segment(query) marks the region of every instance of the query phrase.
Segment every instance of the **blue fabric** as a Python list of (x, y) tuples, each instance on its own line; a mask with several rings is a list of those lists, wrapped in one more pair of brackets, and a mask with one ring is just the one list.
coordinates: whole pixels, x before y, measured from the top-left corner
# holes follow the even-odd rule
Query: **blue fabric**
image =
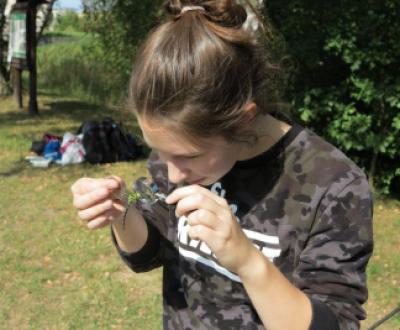
[(61, 143), (57, 140), (52, 140), (46, 144), (43, 153), (45, 158), (48, 159), (52, 159), (53, 161), (61, 159), (62, 156), (60, 150)]

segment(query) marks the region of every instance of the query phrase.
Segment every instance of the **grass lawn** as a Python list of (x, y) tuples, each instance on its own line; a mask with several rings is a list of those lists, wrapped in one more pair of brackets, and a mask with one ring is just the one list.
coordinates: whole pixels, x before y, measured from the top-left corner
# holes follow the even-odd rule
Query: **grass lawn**
[(45, 169), (32, 168), (24, 158), (29, 152), (32, 140), (40, 140), (44, 132), (62, 134), (67, 131), (75, 132), (85, 118), (102, 118), (107, 115), (125, 123), (132, 132), (136, 129), (132, 117), (123, 112), (73, 100), (41, 96), (39, 107), (42, 114), (32, 118), (21, 112), (13, 111), (14, 105), (11, 98), (0, 100), (0, 186), (0, 329), (161, 329), (161, 270), (139, 275), (135, 274), (122, 264), (111, 243), (108, 229), (90, 231), (77, 219), (71, 203), (70, 185), (78, 178), (84, 176), (102, 177), (114, 174), (123, 176), (129, 182), (135, 178), (146, 173), (144, 160), (132, 163), (120, 163), (98, 166), (84, 164), (63, 167), (55, 166)]
[[(113, 174), (122, 176), (129, 182), (146, 173), (144, 160), (130, 163), (122, 163), (94, 166), (85, 164), (62, 167), (52, 166), (47, 169), (32, 168), (23, 158), (28, 155), (32, 140), (38, 140), (46, 132), (62, 135), (66, 131), (75, 132), (83, 120), (101, 118), (109, 114), (118, 121), (122, 121), (132, 131), (136, 131), (137, 127), (132, 116), (119, 109), (107, 108), (73, 99), (41, 94), (39, 105), (41, 115), (32, 118), (22, 111), (16, 110), (12, 98), (0, 99), (0, 254), (0, 329), (161, 329), (161, 275), (160, 270), (138, 275), (127, 269), (120, 260), (111, 243), (108, 229), (89, 231), (77, 218), (71, 203), (70, 185), (77, 179), (83, 176), (103, 177)], [(383, 316), (400, 303), (400, 239), (400, 201), (377, 201), (375, 212), (375, 253), (368, 267), (370, 298), (365, 306), (370, 316), (363, 324), (364, 329)], [(390, 330), (400, 330), (400, 318), (396, 317), (380, 328)]]

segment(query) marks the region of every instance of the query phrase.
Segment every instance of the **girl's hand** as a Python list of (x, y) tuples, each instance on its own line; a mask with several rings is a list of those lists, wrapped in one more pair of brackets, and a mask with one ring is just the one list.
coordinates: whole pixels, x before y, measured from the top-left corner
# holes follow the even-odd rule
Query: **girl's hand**
[(87, 223), (87, 227), (90, 229), (95, 229), (104, 227), (110, 224), (111, 222), (120, 220), (123, 216), (126, 205), (126, 201), (119, 199), (120, 192), (125, 189), (125, 185), (122, 179), (114, 176), (115, 177), (101, 179), (87, 178), (82, 178), (78, 180), (70, 187), (73, 195), (73, 204), (76, 209), (78, 209), (78, 216)]
[(239, 275), (249, 265), (252, 253), (255, 248), (251, 242), (246, 236), (240, 227), (226, 200), (216, 195), (207, 189), (198, 185), (192, 185), (176, 189), (167, 197), (166, 202), (169, 204), (176, 204), (176, 215), (178, 218), (184, 215), (187, 215), (189, 227), (188, 232), (191, 239), (200, 240), (207, 244), (222, 266)]

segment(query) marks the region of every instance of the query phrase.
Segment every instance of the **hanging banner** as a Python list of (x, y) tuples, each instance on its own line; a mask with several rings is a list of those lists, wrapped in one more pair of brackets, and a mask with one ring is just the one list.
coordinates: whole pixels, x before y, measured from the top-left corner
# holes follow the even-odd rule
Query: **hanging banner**
[(12, 59), (17, 59), (26, 60), (27, 56), (27, 43), (26, 34), (27, 28), (26, 24), (27, 20), (27, 12), (11, 12), (10, 17), (10, 34), (9, 43), (8, 62), (12, 62)]

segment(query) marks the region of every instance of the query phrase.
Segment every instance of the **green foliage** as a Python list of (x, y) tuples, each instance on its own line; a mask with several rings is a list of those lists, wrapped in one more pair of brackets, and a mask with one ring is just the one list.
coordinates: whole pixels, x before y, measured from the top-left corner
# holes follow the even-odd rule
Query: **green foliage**
[(161, 15), (160, 8), (161, 1), (147, 0), (138, 1), (124, 0), (115, 1), (111, 0), (87, 0), (83, 2), (86, 15), (85, 26), (86, 31), (95, 35), (98, 41), (99, 49), (103, 56), (103, 61), (108, 69), (113, 71), (116, 75), (115, 77), (120, 83), (120, 87), (126, 88), (132, 68), (132, 63), (134, 56), (139, 44), (148, 32), (156, 23), (158, 19)]
[(376, 187), (386, 194), (395, 191), (395, 187), (400, 181), (400, 79), (398, 72), (400, 61), (400, 2), (393, 0), (369, 0), (362, 2), (346, 0), (334, 5), (324, 1), (313, 1), (295, 0), (282, 5), (282, 1), (272, 0), (266, 2), (266, 9), (271, 20), (286, 42), (288, 51), (297, 67), (288, 95), (300, 120), (343, 150), (353, 159), (366, 170)]
[(57, 17), (54, 26), (54, 31), (63, 31), (65, 32), (82, 31), (83, 27), (83, 22), (84, 18), (80, 17), (76, 11), (71, 10), (67, 10), (64, 14)]
[(68, 41), (62, 42), (57, 42), (39, 47), (37, 59), (38, 67), (38, 79), (39, 87), (64, 94), (73, 95), (79, 98), (102, 102), (106, 100), (110, 102), (120, 101), (123, 93), (126, 89), (126, 85), (121, 89), (122, 82), (118, 80), (119, 75), (114, 71), (106, 66), (102, 58), (102, 50), (96, 38), (83, 34), (77, 35), (72, 33), (67, 39), (65, 34), (60, 38)]

